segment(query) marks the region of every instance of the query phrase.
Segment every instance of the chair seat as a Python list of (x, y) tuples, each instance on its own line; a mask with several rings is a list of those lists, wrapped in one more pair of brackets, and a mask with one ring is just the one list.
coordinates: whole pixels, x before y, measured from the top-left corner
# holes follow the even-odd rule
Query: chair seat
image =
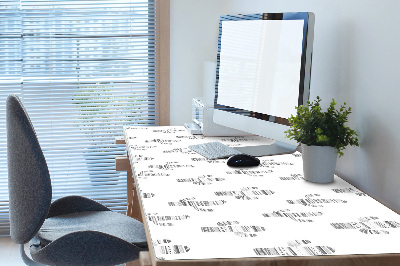
[(82, 212), (76, 212), (52, 217), (45, 220), (43, 225), (37, 234), (42, 246), (44, 246), (68, 234), (81, 231), (96, 231), (117, 237), (142, 248), (147, 248), (147, 243), (143, 224), (136, 220), (119, 213), (108, 211), (84, 211)]

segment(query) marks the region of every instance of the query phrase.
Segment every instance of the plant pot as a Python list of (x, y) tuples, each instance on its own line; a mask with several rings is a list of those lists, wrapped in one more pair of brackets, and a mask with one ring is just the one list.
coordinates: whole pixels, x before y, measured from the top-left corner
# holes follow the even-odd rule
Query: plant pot
[(303, 165), (304, 179), (307, 181), (317, 183), (328, 183), (333, 182), (335, 169), (338, 155), (336, 147), (326, 146), (309, 146), (302, 143), (302, 151)]

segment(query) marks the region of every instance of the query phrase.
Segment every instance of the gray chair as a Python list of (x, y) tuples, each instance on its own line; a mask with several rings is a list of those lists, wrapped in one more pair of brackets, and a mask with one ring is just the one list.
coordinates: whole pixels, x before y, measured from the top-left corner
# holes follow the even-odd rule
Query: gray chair
[[(28, 115), (18, 97), (14, 95), (10, 95), (7, 100), (6, 110), (7, 114), (7, 142), (10, 222), (11, 227), (10, 231), (12, 240), (16, 243), (21, 245), (21, 254), (25, 263), (29, 265), (40, 265), (44, 264), (55, 265), (114, 265), (137, 259), (140, 251), (148, 250), (144, 227), (142, 223), (125, 215), (114, 212), (97, 202), (80, 196), (70, 196), (58, 199), (51, 204), (52, 194), (52, 189), (49, 171), (35, 132)], [(24, 250), (24, 244), (29, 242), (31, 255), (34, 261), (27, 257)]]

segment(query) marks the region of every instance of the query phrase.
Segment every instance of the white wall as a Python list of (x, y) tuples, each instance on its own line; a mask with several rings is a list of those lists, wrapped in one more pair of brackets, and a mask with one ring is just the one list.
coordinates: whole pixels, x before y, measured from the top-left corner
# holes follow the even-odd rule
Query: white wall
[(183, 125), (183, 122), (191, 122), (191, 101), (193, 97), (203, 96), (203, 77), (204, 63), (208, 61), (216, 61), (218, 40), (218, 32), (219, 16), (224, 14), (224, 8), (225, 0), (171, 0), (171, 57), (170, 61), (171, 71), (170, 91), (171, 105), (171, 125)]
[(335, 98), (339, 103), (346, 102), (354, 111), (350, 116), (350, 126), (359, 133), (361, 148), (347, 148), (343, 157), (338, 160), (337, 170), (338, 174), (396, 211), (400, 213), (400, 118), (396, 117), (400, 112), (400, 51), (400, 31), (398, 27), (400, 23), (400, 2), (395, 0), (340, 0), (332, 1), (310, 0), (283, 0), (279, 1), (267, 0), (200, 0), (171, 0), (171, 94), (171, 124), (178, 125), (190, 120), (190, 98), (202, 94), (202, 68), (204, 61), (215, 60), (217, 48), (218, 18), (219, 14), (255, 13), (293, 11), (310, 11), (315, 13), (316, 20), (311, 88), (311, 100), (319, 94), (327, 106), (331, 98)]

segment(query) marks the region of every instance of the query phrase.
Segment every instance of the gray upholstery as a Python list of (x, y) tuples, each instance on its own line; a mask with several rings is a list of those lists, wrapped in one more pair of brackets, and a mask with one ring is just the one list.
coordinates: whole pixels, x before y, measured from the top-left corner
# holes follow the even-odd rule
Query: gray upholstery
[(119, 238), (95, 231), (82, 231), (69, 234), (59, 239), (44, 247), (40, 247), (40, 245), (31, 245), (30, 249), (33, 260), (50, 265), (69, 265), (67, 266), (75, 265), (110, 265), (121, 264), (128, 261), (134, 260), (138, 258), (138, 253), (141, 249)]
[(41, 226), (48, 213), (51, 202), (52, 193), (51, 184), (48, 168), (34, 130), (32, 126), (29, 118), (17, 96), (10, 95), (7, 100), (6, 108), (7, 130), (7, 145), (8, 167), (10, 223), (10, 230), (11, 236), (14, 242), (19, 244), (26, 243), (34, 236)]
[(47, 217), (51, 217), (75, 212), (88, 211), (111, 211), (107, 207), (97, 202), (84, 197), (78, 196), (67, 196), (62, 198), (58, 199), (51, 204), (50, 210)]
[(46, 245), (61, 237), (74, 232), (92, 230), (100, 232), (117, 237), (141, 247), (146, 247), (146, 237), (144, 232), (142, 223), (139, 222), (125, 215), (109, 211), (87, 211), (85, 212), (77, 212), (53, 217), (46, 219), (37, 236), (40, 240), (42, 244)]
[(124, 215), (112, 212), (106, 207), (92, 200), (78, 196), (70, 196), (59, 199), (51, 203), (52, 193), (51, 182), (48, 168), (33, 127), (27, 114), (17, 95), (10, 95), (7, 100), (7, 151), (8, 156), (10, 213), (11, 237), (15, 243), (22, 244), (29, 242), (32, 258), (38, 262), (53, 265), (107, 265), (118, 264), (137, 259), (140, 251), (147, 250), (147, 244), (143, 224)]

